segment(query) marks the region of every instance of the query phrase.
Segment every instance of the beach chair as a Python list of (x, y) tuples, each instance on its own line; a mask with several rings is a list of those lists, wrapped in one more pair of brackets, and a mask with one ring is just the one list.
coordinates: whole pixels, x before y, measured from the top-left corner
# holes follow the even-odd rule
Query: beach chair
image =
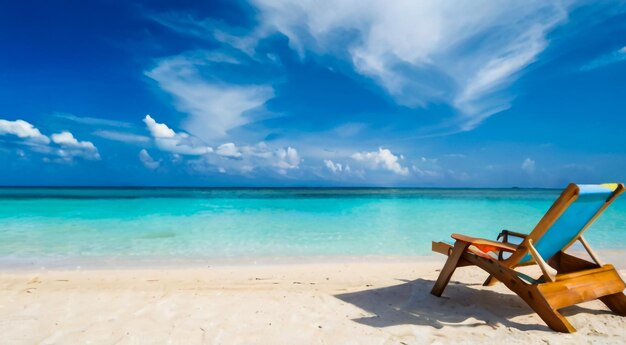
[[(453, 273), (457, 267), (476, 265), (490, 274), (483, 285), (490, 285), (500, 281), (521, 298), (534, 310), (551, 329), (561, 332), (575, 332), (575, 329), (558, 310), (565, 307), (592, 300), (599, 299), (613, 312), (626, 317), (626, 297), (623, 292), (626, 285), (612, 265), (603, 264), (582, 235), (587, 228), (624, 189), (624, 184), (581, 185), (569, 184), (529, 235), (503, 230), (495, 241), (456, 234), (451, 237), (457, 241), (452, 245), (442, 242), (432, 242), (432, 250), (449, 256), (431, 292), (434, 296), (441, 296)], [(566, 249), (576, 242), (580, 242), (589, 255), (590, 261), (565, 253)], [(543, 274), (536, 279), (515, 270), (519, 266), (530, 265), (537, 264)], [(518, 238), (518, 245), (509, 241), (514, 237)]]

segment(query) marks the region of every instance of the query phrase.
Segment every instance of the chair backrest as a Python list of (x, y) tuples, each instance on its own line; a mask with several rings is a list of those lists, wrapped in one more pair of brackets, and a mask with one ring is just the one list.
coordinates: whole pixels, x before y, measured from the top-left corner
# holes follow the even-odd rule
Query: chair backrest
[[(612, 184), (590, 185), (580, 184), (582, 185), (570, 184), (563, 192), (529, 235), (528, 238), (533, 240), (534, 246), (542, 257), (546, 261), (561, 250), (565, 249), (575, 242), (586, 229), (618, 195), (624, 191), (624, 184)], [(524, 262), (531, 259), (530, 255), (525, 251), (524, 256), (517, 262)]]

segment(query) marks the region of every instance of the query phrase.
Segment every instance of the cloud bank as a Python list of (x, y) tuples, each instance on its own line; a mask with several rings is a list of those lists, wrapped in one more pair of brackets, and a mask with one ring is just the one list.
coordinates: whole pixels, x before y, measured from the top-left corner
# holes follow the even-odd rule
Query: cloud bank
[[(187, 161), (195, 171), (203, 172), (216, 170), (222, 173), (249, 174), (258, 170), (272, 170), (284, 175), (290, 170), (298, 169), (302, 160), (295, 148), (289, 146), (276, 148), (272, 148), (263, 142), (253, 145), (238, 146), (231, 142), (221, 144), (215, 150), (198, 139), (183, 132), (176, 132), (164, 123), (157, 123), (149, 114), (143, 120), (157, 148), (161, 151), (175, 155), (175, 161), (183, 161), (181, 154), (193, 158)], [(140, 160), (145, 166), (154, 170), (163, 162), (154, 160), (145, 149), (140, 152)]]
[[(0, 119), (0, 139), (4, 138), (7, 141), (12, 145), (23, 146), (34, 152), (52, 157), (44, 157), (44, 160), (50, 162), (71, 162), (76, 158), (81, 158), (87, 160), (100, 160), (100, 155), (95, 145), (89, 141), (80, 141), (75, 138), (71, 132), (67, 131), (52, 134), (51, 139), (30, 123), (23, 120), (16, 120), (12, 121)], [(19, 156), (24, 156), (24, 151), (20, 148), (16, 149)]]

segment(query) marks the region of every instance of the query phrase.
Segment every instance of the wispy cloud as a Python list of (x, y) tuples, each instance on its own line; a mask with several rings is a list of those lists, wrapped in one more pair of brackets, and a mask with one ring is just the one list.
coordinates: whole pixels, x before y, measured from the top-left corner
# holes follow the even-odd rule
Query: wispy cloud
[(580, 71), (587, 71), (595, 69), (616, 63), (626, 61), (626, 46), (625, 46), (613, 52), (599, 57), (584, 65), (580, 69)]
[(146, 136), (132, 133), (126, 132), (107, 130), (97, 130), (91, 134), (107, 139), (127, 143), (133, 143), (138, 144), (145, 143), (149, 142), (150, 138)]
[(215, 26), (219, 24), (219, 23), (213, 20), (206, 19), (199, 19), (195, 18), (189, 14), (180, 13), (171, 11), (164, 13), (147, 13), (145, 14), (147, 18), (156, 22), (174, 31), (185, 35), (189, 35), (206, 40), (211, 37)]
[[(463, 4), (434, 1), (392, 1), (367, 0), (356, 3), (350, 0), (340, 1), (301, 1), (296, 4), (285, 0), (252, 0), (258, 10), (259, 26), (246, 37), (226, 36), (225, 41), (239, 47), (250, 44), (276, 31), (288, 37), (290, 46), (303, 55), (309, 52), (316, 54), (331, 55), (349, 62), (357, 73), (373, 79), (400, 104), (412, 107), (420, 107), (432, 102), (449, 104), (459, 110), (459, 116), (450, 125), (459, 130), (470, 130), (490, 116), (509, 107), (512, 96), (505, 93), (505, 88), (515, 80), (523, 69), (537, 59), (548, 43), (546, 36), (550, 30), (567, 19), (567, 12), (570, 1), (547, 2), (542, 1), (508, 2), (495, 2), (483, 1)], [(241, 51), (252, 51), (248, 46)]]
[(146, 72), (147, 76), (158, 82), (160, 88), (172, 95), (178, 110), (190, 115), (180, 126), (190, 132), (206, 140), (225, 137), (230, 130), (258, 120), (267, 113), (262, 107), (266, 101), (274, 96), (273, 88), (269, 85), (255, 84), (234, 84), (223, 80), (217, 76), (213, 64), (207, 65), (211, 60), (212, 55), (202, 54), (200, 56), (183, 54), (178, 56), (163, 59), (159, 61), (156, 67)]
[(127, 122), (101, 118), (77, 116), (72, 114), (62, 113), (56, 113), (55, 116), (59, 118), (65, 119), (73, 122), (82, 124), (98, 126), (119, 127), (129, 128), (133, 126), (132, 124)]
[(161, 160), (157, 161), (153, 159), (150, 155), (147, 150), (143, 149), (139, 152), (139, 159), (141, 162), (147, 169), (154, 170), (160, 167), (161, 161)]

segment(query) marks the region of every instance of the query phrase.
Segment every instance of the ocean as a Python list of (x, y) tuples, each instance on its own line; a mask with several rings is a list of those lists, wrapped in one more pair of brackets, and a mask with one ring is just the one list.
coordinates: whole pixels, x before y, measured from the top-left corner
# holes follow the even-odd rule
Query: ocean
[[(453, 232), (494, 239), (502, 228), (529, 233), (559, 194), (560, 190), (536, 189), (366, 189), (298, 188), (293, 189), (201, 188), (0, 188), (0, 262), (17, 263), (89, 259), (126, 261), (231, 259), (235, 258), (339, 257), (386, 256), (395, 257), (432, 255), (430, 250), (431, 240), (448, 240)], [(626, 201), (622, 198), (613, 203), (588, 231), (586, 237), (593, 247), (600, 250), (623, 249), (626, 242)]]

